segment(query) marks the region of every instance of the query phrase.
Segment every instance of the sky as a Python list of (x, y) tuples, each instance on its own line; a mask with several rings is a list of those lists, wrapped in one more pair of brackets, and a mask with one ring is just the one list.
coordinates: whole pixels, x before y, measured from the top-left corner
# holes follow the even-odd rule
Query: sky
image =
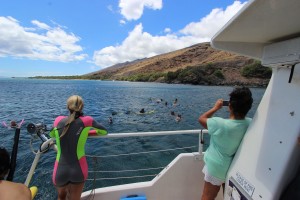
[(0, 13), (0, 77), (62, 76), (75, 75), (81, 75), (100, 70), (115, 64), (153, 56), (173, 51), (204, 42), (209, 42), (215, 33), (233, 17), (248, 1), (242, 0), (237, 1), (231, 0), (9, 0), (1, 0)]

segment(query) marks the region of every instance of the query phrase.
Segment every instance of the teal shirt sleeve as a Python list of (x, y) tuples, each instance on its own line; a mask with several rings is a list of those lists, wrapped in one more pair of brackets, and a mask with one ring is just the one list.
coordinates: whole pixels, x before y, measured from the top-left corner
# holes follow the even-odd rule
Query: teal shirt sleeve
[(211, 135), (216, 135), (220, 134), (221, 131), (222, 133), (223, 121), (225, 119), (223, 119), (219, 117), (215, 117), (207, 119), (208, 134), (209, 133)]

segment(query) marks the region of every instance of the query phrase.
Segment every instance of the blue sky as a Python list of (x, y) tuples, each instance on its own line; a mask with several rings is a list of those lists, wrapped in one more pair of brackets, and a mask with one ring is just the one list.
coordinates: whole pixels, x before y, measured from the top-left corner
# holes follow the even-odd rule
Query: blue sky
[(215, 33), (235, 14), (245, 5), (246, 1), (219, 0), (102, 0), (12, 0), (1, 2), (0, 11), (0, 76), (16, 77), (64, 75), (80, 75), (96, 71), (115, 64), (165, 53), (203, 42), (208, 42)]

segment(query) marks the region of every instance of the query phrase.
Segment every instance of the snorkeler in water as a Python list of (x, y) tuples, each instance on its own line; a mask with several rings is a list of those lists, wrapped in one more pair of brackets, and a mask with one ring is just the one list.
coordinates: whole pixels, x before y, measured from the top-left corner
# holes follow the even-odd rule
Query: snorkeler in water
[(181, 121), (182, 117), (181, 114), (178, 114), (176, 118), (174, 119), (178, 122)]
[(113, 121), (112, 117), (109, 117), (108, 122), (110, 124), (114, 123), (113, 122)]
[(176, 98), (173, 103), (173, 106), (176, 106), (178, 101), (178, 99)]
[(145, 113), (145, 109), (143, 108), (138, 112), (143, 113)]

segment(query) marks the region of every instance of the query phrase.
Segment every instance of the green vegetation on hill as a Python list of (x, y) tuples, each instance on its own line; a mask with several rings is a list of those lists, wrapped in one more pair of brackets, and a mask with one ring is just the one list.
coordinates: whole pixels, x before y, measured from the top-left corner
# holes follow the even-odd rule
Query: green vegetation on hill
[(262, 66), (260, 62), (258, 61), (257, 61), (252, 64), (246, 66), (242, 68), (241, 73), (244, 77), (251, 78), (270, 78), (272, 74), (272, 70), (270, 68)]
[(151, 57), (124, 63), (120, 63), (104, 69), (81, 76), (51, 76), (47, 77), (43, 76), (33, 77), (30, 78), (53, 79), (79, 79), (102, 80), (114, 80), (142, 82), (154, 82), (177, 83), (201, 85), (236, 85), (259, 86), (265, 87), (267, 85), (272, 73), (271, 68), (263, 67), (260, 62), (246, 57), (223, 51), (217, 50), (212, 48), (209, 43), (201, 43), (189, 47), (172, 52)]
[[(155, 82), (178, 83), (186, 84), (203, 85), (230, 85), (225, 82), (224, 69), (218, 64), (209, 63), (205, 65), (191, 66), (171, 72), (159, 72), (139, 73), (118, 78), (116, 80), (124, 81), (143, 82)], [(263, 67), (259, 61), (254, 61), (254, 62), (241, 68), (239, 74), (244, 77), (249, 78), (269, 79), (272, 74), (272, 69), (265, 67)], [(41, 76), (31, 77), (29, 78), (44, 79), (74, 79), (97, 80), (112, 80), (113, 73), (106, 73), (104, 74), (91, 75), (75, 76)], [(235, 84), (243, 84), (240, 82), (235, 82)], [(265, 86), (265, 84), (262, 84), (258, 86)]]
[(221, 69), (212, 64), (206, 64), (208, 65), (203, 65), (195, 66), (191, 67), (191, 66), (184, 69), (181, 69), (174, 72), (168, 72), (165, 77), (165, 81), (168, 83), (182, 83), (186, 84), (205, 85), (217, 85), (221, 83), (224, 78), (224, 76)]
[[(190, 66), (184, 69), (180, 69), (173, 72), (168, 72), (166, 73), (162, 72), (144, 73), (131, 75), (126, 77), (121, 77), (123, 78), (117, 80), (131, 81), (140, 82), (154, 82), (156, 81), (170, 83), (180, 83), (184, 84), (205, 85), (227, 85), (224, 82), (225, 78), (222, 67), (216, 64), (208, 63), (210, 64), (194, 66)], [(251, 64), (247, 65), (240, 70), (241, 75), (247, 78), (258, 78), (269, 79), (272, 73), (271, 68), (263, 67), (259, 61), (255, 61)]]
[(136, 74), (125, 77), (123, 77), (119, 80), (126, 81), (143, 82), (154, 82), (161, 78), (165, 76), (165, 73), (161, 72), (151, 72), (153, 73), (148, 73)]

